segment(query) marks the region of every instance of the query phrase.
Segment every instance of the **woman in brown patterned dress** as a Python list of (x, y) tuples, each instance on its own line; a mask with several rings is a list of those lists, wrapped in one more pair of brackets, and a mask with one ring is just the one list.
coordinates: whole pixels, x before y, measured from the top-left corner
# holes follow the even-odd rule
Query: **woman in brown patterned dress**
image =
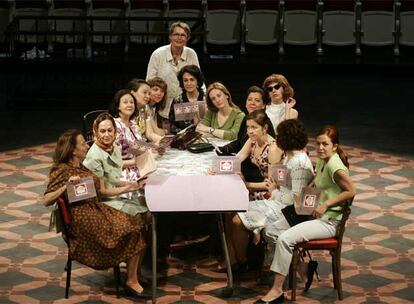
[[(121, 262), (127, 262), (127, 277), (126, 288), (137, 294), (142, 293), (143, 289), (138, 280), (138, 265), (139, 257), (146, 245), (144, 235), (147, 229), (146, 221), (141, 214), (133, 216), (110, 207), (100, 202), (96, 197), (69, 204), (69, 209), (71, 216), (70, 235), (70, 253), (73, 259), (94, 269), (106, 269), (117, 265)], [(102, 185), (99, 181), (98, 177), (81, 164), (89, 148), (80, 131), (71, 129), (65, 132), (59, 137), (54, 156), (54, 164), (49, 174), (49, 182), (42, 202), (47, 206), (53, 204), (66, 190), (66, 182), (76, 183), (82, 177), (93, 177), (98, 195), (100, 194)], [(139, 183), (135, 182), (121, 187), (120, 192), (134, 191), (143, 187), (145, 182)]]

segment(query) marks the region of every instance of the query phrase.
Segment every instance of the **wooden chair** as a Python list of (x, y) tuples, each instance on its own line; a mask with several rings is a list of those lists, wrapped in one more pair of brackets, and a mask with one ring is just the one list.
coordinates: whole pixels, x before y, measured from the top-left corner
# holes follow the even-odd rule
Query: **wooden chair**
[(83, 116), (83, 134), (86, 141), (90, 146), (91, 144), (92, 142), (93, 144), (93, 123), (97, 116), (102, 113), (106, 111), (104, 110), (95, 110), (87, 113)]
[[(63, 229), (63, 237), (67, 245), (68, 249), (68, 255), (67, 262), (65, 267), (66, 275), (67, 273), (66, 281), (65, 298), (67, 299), (69, 296), (69, 291), (71, 278), (72, 259), (70, 255), (70, 229), (69, 229), (71, 222), (71, 217), (69, 212), (67, 208), (67, 202), (62, 198), (58, 198), (57, 203), (61, 217)], [(119, 265), (113, 267), (113, 269), (115, 280), (115, 285), (117, 298), (119, 298), (120, 270)]]
[(314, 240), (296, 244), (294, 248), (292, 262), (289, 277), (290, 278), (289, 285), (292, 289), (292, 301), (296, 301), (296, 276), (297, 268), (301, 255), (306, 252), (312, 250), (328, 250), (332, 258), (332, 268), (334, 287), (337, 291), (339, 300), (343, 299), (342, 283), (341, 278), (341, 251), (343, 235), (345, 231), (345, 226), (351, 212), (350, 206), (352, 205), (352, 200), (344, 202), (343, 209), (342, 218), (338, 226), (336, 236), (331, 238)]

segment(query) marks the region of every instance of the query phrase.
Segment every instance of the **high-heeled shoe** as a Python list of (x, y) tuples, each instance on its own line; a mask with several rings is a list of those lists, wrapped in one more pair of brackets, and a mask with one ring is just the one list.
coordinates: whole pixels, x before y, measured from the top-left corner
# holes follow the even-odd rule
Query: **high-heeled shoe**
[(141, 298), (150, 298), (151, 296), (150, 294), (146, 293), (143, 291), (140, 293), (127, 284), (124, 285), (124, 290), (127, 295), (136, 297)]
[(314, 275), (318, 265), (319, 264), (315, 261), (310, 261), (308, 266), (307, 275), (307, 281), (305, 285), (304, 291), (308, 291), (308, 290), (311, 286), (313, 281)]
[(279, 303), (283, 303), (285, 299), (284, 294), (283, 292), (280, 296), (270, 301), (265, 301), (261, 299), (258, 300), (253, 303), (255, 304), (270, 304)]

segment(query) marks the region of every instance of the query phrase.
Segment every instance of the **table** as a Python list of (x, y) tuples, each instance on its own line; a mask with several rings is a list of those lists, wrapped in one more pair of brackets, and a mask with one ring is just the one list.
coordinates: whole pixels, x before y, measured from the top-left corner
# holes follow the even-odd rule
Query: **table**
[[(147, 181), (145, 189), (147, 205), (152, 214), (152, 303), (156, 303), (156, 296), (157, 274), (156, 269), (157, 241), (156, 214), (162, 212), (212, 212), (218, 214), (218, 224), (224, 253), (226, 261), (228, 279), (226, 292), (229, 297), (232, 293), (233, 287), (233, 280), (222, 216), (222, 212), (246, 211), (248, 204), (248, 191), (239, 175), (224, 175), (206, 176), (206, 171), (211, 165), (211, 159), (216, 155), (214, 151), (198, 154), (194, 154), (187, 151), (181, 151), (174, 149), (168, 149), (165, 154), (158, 161), (158, 170), (150, 175)], [(214, 140), (217, 144), (222, 145), (222, 141)]]

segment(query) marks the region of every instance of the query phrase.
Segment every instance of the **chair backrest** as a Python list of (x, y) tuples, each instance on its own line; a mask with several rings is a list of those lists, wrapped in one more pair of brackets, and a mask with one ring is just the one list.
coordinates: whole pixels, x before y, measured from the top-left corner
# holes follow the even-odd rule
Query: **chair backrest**
[(96, 110), (86, 113), (83, 117), (83, 134), (86, 141), (87, 142), (89, 143), (93, 141), (93, 123), (97, 116), (102, 113), (106, 111), (104, 110)]
[(353, 201), (353, 197), (352, 199), (346, 201), (343, 206), (342, 209), (342, 218), (338, 226), (336, 237), (338, 241), (338, 246), (340, 247), (342, 243), (342, 240), (345, 230), (346, 223), (351, 213), (351, 206)]
[(303, 1), (298, 1), (286, 2), (286, 6), (285, 10), (284, 21), (285, 30), (284, 43), (294, 45), (311, 45), (317, 43), (317, 25), (318, 21), (317, 17), (317, 7), (318, 1)]
[(279, 18), (278, 7), (279, 3), (275, 0), (271, 1), (258, 1), (246, 0), (246, 42), (251, 44), (260, 45), (269, 45), (277, 43), (279, 32)]
[(400, 17), (401, 29), (400, 44), (408, 46), (414, 46), (414, 31), (412, 30), (414, 27), (414, 2), (413, 2), (409, 0), (405, 0), (401, 1), (401, 10)]
[(355, 20), (356, 14), (354, 10), (354, 0), (324, 0), (323, 25), (323, 43), (329, 45), (339, 46), (352, 45), (356, 43), (356, 38), (354, 34), (355, 30)]
[(393, 8), (393, 0), (376, 0), (372, 1), (362, 1), (362, 9), (361, 22), (363, 34), (361, 40), (362, 44), (370, 46), (385, 46), (394, 44), (394, 36), (393, 34), (395, 23)]
[(241, 27), (240, 2), (241, 1), (234, 0), (230, 1), (208, 1), (207, 20), (207, 27), (208, 31), (207, 38), (207, 42), (211, 44), (222, 45), (228, 45), (240, 43)]
[(68, 228), (71, 222), (71, 219), (70, 214), (67, 207), (67, 203), (65, 199), (63, 197), (59, 197), (57, 201), (57, 203), (59, 210), (61, 216), (62, 224), (64, 235), (68, 236), (69, 231)]

